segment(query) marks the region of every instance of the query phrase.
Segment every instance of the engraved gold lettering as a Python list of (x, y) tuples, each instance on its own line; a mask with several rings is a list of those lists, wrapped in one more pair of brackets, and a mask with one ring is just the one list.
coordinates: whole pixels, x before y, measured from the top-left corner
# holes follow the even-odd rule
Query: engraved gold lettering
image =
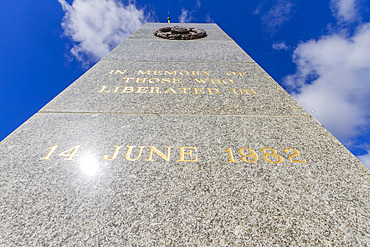
[(245, 91), (247, 95), (254, 95), (257, 93), (252, 89), (244, 89), (244, 91)]
[(102, 89), (99, 91), (96, 92), (101, 93), (106, 93), (110, 92), (110, 90), (108, 91), (103, 91), (109, 86), (102, 86)]
[(205, 88), (193, 88), (194, 90), (194, 94), (205, 94), (204, 89)]
[(181, 83), (181, 78), (173, 78), (173, 83)]
[(117, 156), (119, 151), (123, 146), (112, 146), (115, 147), (115, 150), (112, 156), (110, 157), (112, 158), (107, 158), (109, 157), (108, 154), (103, 155), (103, 158), (108, 161), (114, 160)]
[(208, 94), (215, 94), (219, 93), (219, 90), (215, 88), (205, 88), (208, 90)]
[[(197, 149), (196, 147), (178, 147), (180, 152), (180, 156), (179, 160), (176, 161), (185, 162), (195, 162), (199, 160), (197, 160), (197, 156), (196, 154), (194, 158), (191, 156), (193, 156), (192, 151), (194, 150), (196, 153)], [(185, 159), (185, 155), (189, 155), (189, 159)], [(187, 151), (186, 150), (186, 149), (191, 149)], [(191, 159), (192, 158), (194, 159)]]
[(132, 158), (130, 157), (133, 149), (136, 146), (127, 146), (128, 148), (126, 155), (126, 159), (130, 161), (135, 161), (139, 159), (142, 153), (142, 151), (145, 146), (138, 146), (140, 149), (138, 154), (136, 158)]
[(161, 80), (160, 79), (156, 78), (151, 78), (150, 80), (149, 78), (149, 83), (157, 83)]
[(126, 80), (123, 82), (128, 83), (130, 79), (136, 79), (132, 77), (125, 77), (121, 79), (123, 79)]
[(112, 92), (115, 93), (116, 93), (120, 87), (116, 87), (114, 91)]
[(234, 72), (226, 72), (226, 75), (231, 76), (235, 76), (237, 74)]
[[(176, 162), (197, 162), (198, 160), (196, 147), (179, 147), (179, 158)], [(146, 161), (152, 161), (157, 160), (153, 157), (154, 153), (164, 160), (169, 162), (171, 159), (171, 150), (174, 146), (166, 146), (167, 152), (163, 152), (154, 146), (149, 146), (150, 150), (148, 158)], [(244, 147), (239, 149), (239, 151), (241, 161), (248, 163), (254, 163), (258, 161), (258, 156), (256, 152), (250, 148)], [(261, 151), (263, 154), (263, 159), (270, 163), (282, 163), (284, 159), (279, 155), (278, 155), (276, 150), (271, 148), (262, 148)], [(138, 161), (141, 157), (145, 146), (127, 146), (127, 151), (125, 157), (127, 161)], [(300, 158), (295, 158), (301, 154), (296, 148), (286, 148), (282, 150), (289, 155), (289, 161), (292, 163), (298, 163), (305, 164), (307, 163), (306, 159)], [(65, 157), (64, 160), (74, 160), (74, 157), (79, 156), (78, 151), (81, 145), (77, 145), (58, 154), (60, 157)], [(118, 156), (120, 151), (124, 146), (120, 145), (114, 145), (114, 151), (111, 156), (105, 154), (102, 156), (104, 160), (109, 161), (115, 160)], [(224, 152), (228, 153), (229, 159), (227, 162), (232, 163), (236, 163), (241, 162), (235, 159), (232, 148), (228, 147)], [(58, 145), (48, 148), (49, 152), (39, 160), (51, 160), (51, 157), (58, 147)], [(148, 90), (148, 87), (139, 87), (138, 90), (141, 93)], [(135, 147), (139, 148), (136, 152), (134, 151)], [(160, 89), (153, 87), (157, 91)], [(192, 88), (184, 88), (189, 90)], [(136, 157), (131, 157), (133, 155)], [(154, 90), (152, 90), (154, 94)]]
[(124, 74), (128, 71), (126, 70), (123, 71), (119, 70), (112, 70), (107, 74), (113, 74), (114, 71), (114, 74)]
[[(263, 159), (267, 161), (267, 162), (274, 163), (281, 163), (283, 160), (281, 156), (277, 155), (277, 154), (276, 150), (275, 150), (271, 148), (262, 148), (261, 151), (264, 155), (263, 154)], [(268, 156), (274, 157), (278, 159), (278, 161), (275, 161), (268, 159)], [(272, 152), (273, 153), (269, 153), (265, 151), (268, 150)]]
[(170, 72), (168, 71), (164, 71), (164, 75), (177, 75), (177, 71)]
[(162, 75), (162, 71), (155, 70), (153, 74), (154, 75)]
[(239, 162), (235, 160), (232, 152), (232, 150), (230, 147), (228, 148), (223, 152), (228, 152), (229, 157), (229, 161), (226, 162), (231, 162), (235, 163)]
[[(210, 82), (213, 84), (232, 84), (233, 82), (233, 80), (227, 79), (221, 79), (223, 80), (217, 79), (210, 79)], [(204, 79), (195, 79), (194, 77), (194, 79), (196, 82), (205, 84), (208, 80), (208, 78)]]
[(182, 75), (189, 75), (189, 72), (187, 71), (180, 71), (179, 74)]
[(199, 83), (201, 83), (205, 84), (208, 79), (195, 79), (195, 78), (193, 79)]
[(150, 71), (146, 71), (144, 72), (140, 70), (139, 70), (137, 74), (140, 75), (138, 74), (143, 74), (141, 75), (145, 74), (150, 75)]
[(170, 78), (162, 78), (161, 83), (170, 83), (170, 81), (171, 83)]
[(133, 87), (124, 87), (124, 88), (122, 92), (123, 93), (131, 93), (135, 90), (134, 89)]
[(168, 93), (170, 90), (173, 94), (177, 94), (176, 90), (175, 92), (171, 87), (169, 88), (167, 88), (169, 89), (162, 93)]
[(182, 93), (185, 94), (187, 94), (186, 91), (188, 89), (190, 90), (191, 88), (179, 88), (177, 89), (182, 89)]
[(200, 75), (200, 72), (198, 71), (192, 71), (192, 75)]
[(214, 84), (215, 84), (215, 81), (218, 82), (216, 84), (221, 84), (221, 83), (220, 79), (211, 79), (211, 83)]
[(126, 70), (122, 71), (118, 70), (116, 70), (114, 74), (124, 74), (128, 71)]
[[(271, 163), (279, 163), (283, 162), (283, 158), (277, 154), (277, 151), (271, 148), (262, 148), (261, 151), (263, 154), (263, 159), (268, 162)], [(258, 161), (258, 157), (257, 153), (253, 150), (249, 148), (244, 147), (239, 149), (239, 153), (242, 155), (241, 160), (248, 163), (254, 163)], [(295, 152), (289, 156), (289, 159), (291, 163), (295, 163), (296, 162), (305, 164), (307, 160), (301, 160), (293, 159), (299, 155), (300, 155), (299, 151), (293, 148), (287, 148), (283, 151), (287, 153)], [(229, 153), (229, 161), (227, 162), (239, 162), (235, 160), (231, 147), (223, 151)], [(249, 150), (249, 154), (245, 154), (245, 150)]]
[(53, 152), (57, 149), (58, 145), (56, 145), (52, 147), (49, 147), (50, 150), (45, 157), (39, 159), (44, 160), (50, 160), (50, 157)]
[(229, 72), (224, 73), (229, 76), (233, 76), (237, 75), (242, 76), (246, 74), (248, 72), (239, 72), (235, 73), (237, 72), (227, 71)]
[(150, 148), (150, 153), (149, 158), (145, 161), (153, 161), (152, 157), (153, 153), (153, 152), (157, 154), (166, 161), (169, 161), (170, 159), (170, 152), (172, 147), (167, 147), (166, 145), (167, 151), (167, 155), (163, 154), (163, 153), (153, 146), (150, 146), (151, 150)]
[(147, 93), (147, 91), (148, 87), (138, 87), (138, 91), (137, 89), (136, 93)]
[(237, 89), (239, 90), (239, 93), (235, 92), (235, 90), (236, 89), (232, 88), (233, 93), (239, 95), (243, 94), (242, 93), (242, 90), (241, 89)]
[[(255, 151), (249, 148), (241, 148), (240, 147), (239, 152), (242, 156), (245, 156), (240, 158), (242, 159), (241, 160), (248, 163), (253, 163), (257, 161), (258, 159), (258, 157)], [(247, 150), (251, 153), (248, 155), (247, 156), (244, 152), (244, 150)], [(253, 157), (253, 160), (248, 160), (246, 157)]]
[[(136, 78), (136, 83), (145, 83), (145, 82), (147, 78)], [(141, 81), (140, 82), (140, 80), (141, 80)]]
[(225, 84), (232, 84), (233, 82), (233, 80), (228, 79), (224, 79), (221, 81)]
[(160, 92), (159, 91), (159, 87), (151, 87), (149, 93), (155, 93), (159, 94)]
[(208, 76), (210, 76), (211, 71), (206, 72), (208, 71), (201, 71)]
[(80, 147), (80, 145), (76, 145), (78, 146), (75, 146), (59, 154), (59, 156), (60, 156), (68, 157), (64, 159), (66, 160), (73, 160), (73, 157), (78, 156), (77, 152)]
[(292, 159), (298, 156), (299, 155), (300, 155), (299, 151), (293, 148), (288, 148), (284, 149), (285, 154), (286, 153), (290, 153), (290, 150), (293, 150), (294, 152), (294, 154), (293, 154), (288, 157), (291, 163), (293, 163), (297, 162), (305, 164), (306, 162), (306, 160), (300, 161), (302, 160)]

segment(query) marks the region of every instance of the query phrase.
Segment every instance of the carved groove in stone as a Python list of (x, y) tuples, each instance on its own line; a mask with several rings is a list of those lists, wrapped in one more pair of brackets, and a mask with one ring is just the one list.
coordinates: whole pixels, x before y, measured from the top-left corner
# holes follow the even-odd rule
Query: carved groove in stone
[(189, 40), (203, 38), (207, 36), (206, 30), (202, 29), (195, 28), (191, 28), (176, 26), (174, 27), (165, 27), (157, 29), (154, 33), (155, 36), (171, 40)]

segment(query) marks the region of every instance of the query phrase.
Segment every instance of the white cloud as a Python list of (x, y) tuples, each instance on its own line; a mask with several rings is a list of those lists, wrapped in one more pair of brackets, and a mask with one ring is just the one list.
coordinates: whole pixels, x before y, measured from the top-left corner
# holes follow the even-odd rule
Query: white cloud
[[(182, 14), (178, 16), (178, 19), (180, 23), (189, 23), (197, 19), (194, 16), (195, 12), (197, 12), (201, 7), (201, 2), (200, 0), (196, 0), (195, 4), (195, 8), (193, 10), (189, 11), (188, 9), (184, 8), (182, 8), (181, 13)], [(181, 0), (179, 1), (182, 2)]]
[(263, 6), (264, 8), (265, 3), (261, 3), (259, 4), (258, 4), (257, 8), (251, 13), (254, 15), (259, 15), (261, 13)]
[(281, 42), (277, 43), (274, 43), (272, 47), (274, 48), (272, 49), (279, 50), (288, 50), (289, 48), (286, 44), (285, 42)]
[(85, 65), (97, 61), (107, 54), (111, 50), (132, 33), (138, 29), (145, 21), (144, 10), (138, 9), (132, 2), (126, 6), (115, 0), (74, 0), (71, 5), (64, 0), (58, 0), (65, 12), (62, 24), (64, 34), (74, 42), (73, 46), (70, 51), (72, 55)]
[(369, 22), (358, 27), (355, 33), (352, 37), (347, 37), (342, 34), (335, 34), (324, 36), (317, 40), (312, 40), (300, 44), (294, 52), (293, 59), (297, 66), (297, 72), (289, 76), (285, 79), (285, 83), (293, 88), (297, 92), (293, 96), (303, 106), (338, 138), (343, 142), (349, 143), (350, 140), (360, 134), (361, 130), (369, 129), (370, 108), (370, 24)]
[(331, 0), (331, 8), (334, 15), (337, 19), (337, 20), (342, 22), (347, 21), (352, 21), (356, 20), (358, 17), (357, 11), (358, 13), (357, 1), (355, 0)]
[(194, 18), (193, 15), (194, 11), (188, 11), (187, 9), (183, 8), (182, 7), (181, 15), (177, 18), (179, 18), (179, 22), (182, 23), (188, 23), (192, 21), (193, 20), (195, 20), (195, 16)]
[[(276, 0), (275, 3), (270, 10), (261, 17), (262, 23), (266, 26), (267, 30), (267, 31), (274, 32), (281, 27), (283, 23), (289, 20), (293, 8), (293, 4), (288, 0)], [(253, 12), (256, 14), (259, 14), (263, 5), (259, 5), (257, 9)]]
[(369, 170), (370, 168), (370, 150), (368, 150), (368, 153), (364, 155), (358, 156), (358, 158)]
[(201, 5), (201, 1), (199, 0), (197, 0), (196, 3), (196, 8), (199, 9), (200, 9)]
[(214, 23), (214, 20), (212, 19), (210, 14), (207, 14), (206, 17), (206, 23)]

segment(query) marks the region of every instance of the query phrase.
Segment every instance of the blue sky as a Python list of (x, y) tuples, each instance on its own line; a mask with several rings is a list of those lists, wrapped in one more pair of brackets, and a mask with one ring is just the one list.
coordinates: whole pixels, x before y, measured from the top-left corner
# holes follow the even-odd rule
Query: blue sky
[(166, 22), (167, 12), (170, 11), (172, 22), (215, 22), (301, 104), (370, 169), (370, 3), (365, 0), (335, 0), (327, 1), (317, 0), (303, 1), (281, 0), (250, 1), (172, 0), (157, 1), (151, 0), (126, 1), (116, 0), (40, 0), (36, 1), (19, 0), (15, 1), (1, 1), (0, 6), (0, 86), (0, 140), (3, 139), (76, 79), (97, 61), (145, 22)]

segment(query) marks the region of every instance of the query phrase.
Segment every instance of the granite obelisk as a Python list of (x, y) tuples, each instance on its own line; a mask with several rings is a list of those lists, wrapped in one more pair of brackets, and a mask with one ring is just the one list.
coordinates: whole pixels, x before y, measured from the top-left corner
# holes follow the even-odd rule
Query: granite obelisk
[(344, 146), (316, 121), (228, 36), (215, 24), (186, 24), (195, 29), (205, 29), (207, 37), (193, 40), (168, 40), (152, 35), (157, 28), (174, 27), (180, 24), (147, 23), (117, 47), (4, 140), (0, 144), (0, 187), (1, 193), (0, 216), (0, 246), (29, 246), (52, 245), (75, 246), (151, 246), (155, 245), (238, 246), (367, 246), (370, 242), (370, 172)]

